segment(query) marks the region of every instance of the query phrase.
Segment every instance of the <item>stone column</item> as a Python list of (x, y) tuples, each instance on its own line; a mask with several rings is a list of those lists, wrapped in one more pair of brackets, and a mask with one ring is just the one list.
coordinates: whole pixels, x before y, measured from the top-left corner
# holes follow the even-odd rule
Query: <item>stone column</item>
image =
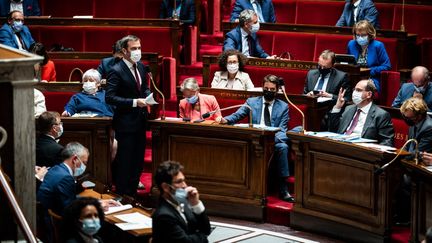
[[(0, 149), (1, 163), (3, 171), (10, 180), (9, 182), (14, 192), (21, 209), (27, 221), (34, 233), (36, 228), (36, 192), (34, 170), (35, 162), (36, 158), (35, 153), (35, 130), (34, 107), (34, 94), (33, 87), (35, 83), (33, 80), (34, 73), (33, 65), (42, 60), (42, 57), (8, 47), (0, 44), (0, 125), (7, 131), (8, 139), (4, 147)], [(0, 191), (0, 241), (14, 239), (23, 239), (22, 233), (17, 224), (11, 207), (3, 191)]]

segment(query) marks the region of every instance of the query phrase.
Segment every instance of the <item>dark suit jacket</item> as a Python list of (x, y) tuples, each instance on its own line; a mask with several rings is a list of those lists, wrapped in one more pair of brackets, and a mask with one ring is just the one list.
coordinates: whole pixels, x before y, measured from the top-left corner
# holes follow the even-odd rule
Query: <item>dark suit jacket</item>
[[(288, 114), (289, 110), (288, 104), (276, 98), (272, 106), (271, 119), (271, 127), (279, 127), (282, 131), (278, 131), (275, 135), (275, 143), (279, 142), (278, 140), (287, 143), (288, 139), (286, 135), (289, 118)], [(252, 97), (247, 99), (246, 104), (252, 108), (252, 124), (260, 124), (262, 115), (263, 97), (261, 96), (259, 97)], [(234, 113), (224, 118), (227, 120), (228, 124), (232, 124), (236, 123), (244, 118), (249, 116), (249, 110), (246, 106), (242, 106)]]
[[(39, 5), (39, 0), (23, 0), (23, 11), (24, 16), (40, 16), (41, 14), (40, 8)], [(10, 0), (0, 0), (0, 15), (1, 17), (5, 17), (9, 14), (10, 10)]]
[[(272, 0), (262, 0), (261, 7), (263, 17), (265, 22), (271, 23), (275, 23), (276, 21), (276, 17)], [(234, 23), (234, 20), (238, 19), (240, 14), (243, 10), (248, 9), (254, 10), (254, 9), (250, 1), (251, 0), (236, 0), (231, 15), (230, 21)]]
[[(398, 108), (402, 105), (404, 101), (412, 97), (414, 93), (415, 89), (414, 84), (412, 83), (403, 83), (395, 99), (392, 104), (392, 107)], [(429, 82), (424, 94), (423, 95), (423, 99), (426, 103), (429, 111), (432, 111), (432, 83), (430, 82)]]
[(187, 205), (184, 208), (184, 213), (188, 222), (186, 225), (186, 223), (177, 210), (164, 199), (160, 198), (159, 206), (158, 207), (152, 216), (153, 222), (152, 235), (154, 243), (177, 242), (208, 242), (207, 237), (210, 233), (210, 223), (205, 211), (198, 215), (192, 212)]
[(53, 167), (53, 166), (61, 163), (62, 161), (60, 154), (63, 149), (63, 146), (57, 143), (53, 138), (48, 136), (44, 134), (42, 134), (37, 138), (36, 143), (36, 165), (38, 166), (42, 166)]
[[(18, 49), (18, 43), (14, 35), (14, 31), (13, 31), (11, 26), (7, 23), (5, 23), (0, 30), (0, 43), (14, 48)], [(35, 42), (31, 35), (31, 34), (27, 26), (24, 25), (22, 30), (20, 31), (20, 35), (22, 40), (24, 44), (23, 48), (27, 50), (29, 50), (30, 46)]]
[(145, 98), (151, 93), (148, 87), (147, 78), (147, 68), (140, 62), (137, 63), (138, 71), (141, 77), (141, 92), (137, 89), (135, 77), (131, 72), (126, 63), (122, 60), (114, 65), (108, 75), (106, 91), (106, 102), (111, 105), (115, 106), (113, 120), (113, 127), (116, 132), (137, 132), (144, 131), (146, 127), (146, 123), (148, 115), (147, 107), (142, 108), (136, 107), (132, 107), (133, 103), (133, 99), (141, 98)]
[[(329, 78), (327, 86), (325, 91), (333, 95), (332, 99), (337, 101), (338, 94), (341, 87), (346, 90), (345, 95), (345, 100), (351, 100), (351, 89), (347, 73), (338, 70), (334, 68), (332, 68)], [(317, 83), (319, 79), (320, 74), (318, 69), (311, 69), (307, 74), (304, 90), (304, 94), (306, 94), (313, 90)]]
[(428, 115), (426, 115), (426, 117), (422, 125), (418, 130), (415, 137), (414, 136), (414, 126), (410, 126), (409, 129), (409, 139), (414, 138), (418, 141), (419, 145), (418, 146), (418, 150), (421, 152), (427, 152), (431, 153), (432, 151), (432, 118)]
[(114, 57), (106, 57), (108, 58), (103, 58), (97, 69), (97, 70), (101, 75), (102, 79), (106, 79), (110, 70), (111, 70), (112, 66), (117, 63), (117, 62), (121, 60)]
[[(379, 14), (372, 0), (362, 0), (358, 6), (359, 10), (358, 11), (357, 22), (361, 20), (366, 20), (372, 23), (372, 25), (377, 29), (381, 28), (378, 19)], [(343, 12), (340, 18), (336, 24), (336, 26), (340, 26), (341, 27), (346, 26), (350, 27), (354, 25), (354, 18), (353, 5), (350, 0), (346, 0), (346, 1)]]
[[(194, 0), (182, 0), (181, 3), (180, 15), (179, 17), (182, 22), (187, 25), (193, 25), (195, 22), (195, 5)], [(160, 18), (164, 18), (163, 19), (172, 17), (174, 2), (173, 0), (165, 0), (161, 3), (160, 12)]]
[(72, 201), (76, 199), (76, 186), (74, 178), (69, 172), (67, 166), (63, 163), (62, 163), (51, 168), (45, 176), (43, 181), (37, 193), (37, 200), (42, 204), (45, 209), (51, 209), (55, 212), (60, 215), (62, 214), (64, 208), (69, 205)]
[[(377, 140), (380, 144), (389, 146), (393, 146), (394, 132), (393, 126), (390, 114), (376, 105), (372, 104), (368, 113), (366, 119), (361, 136), (363, 138), (372, 139)], [(333, 113), (329, 112), (329, 131), (344, 134), (352, 120), (357, 109), (357, 105), (350, 105), (346, 107), (345, 112)]]
[[(223, 49), (223, 51), (233, 49), (237, 50), (241, 52), (242, 52), (242, 44), (241, 27), (239, 26), (227, 33), (225, 39)], [(252, 47), (250, 51), (250, 56), (255, 57), (261, 58), (265, 58), (269, 56), (262, 48), (259, 43), (258, 38), (256, 34), (251, 34), (252, 40), (252, 44), (251, 42)]]

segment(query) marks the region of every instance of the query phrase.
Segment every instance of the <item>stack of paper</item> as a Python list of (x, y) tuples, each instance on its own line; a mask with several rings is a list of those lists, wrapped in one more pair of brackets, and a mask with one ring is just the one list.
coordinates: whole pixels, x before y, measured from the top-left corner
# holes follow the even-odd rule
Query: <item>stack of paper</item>
[(131, 204), (127, 204), (125, 205), (109, 207), (108, 211), (105, 212), (105, 215), (107, 215), (121, 211), (128, 210), (126, 209), (131, 209), (132, 207), (132, 205)]
[(130, 230), (135, 230), (139, 229), (152, 228), (152, 219), (149, 217), (137, 212), (134, 213), (124, 214), (113, 216), (123, 221), (125, 222), (123, 223), (119, 223), (115, 224), (116, 226), (125, 231)]

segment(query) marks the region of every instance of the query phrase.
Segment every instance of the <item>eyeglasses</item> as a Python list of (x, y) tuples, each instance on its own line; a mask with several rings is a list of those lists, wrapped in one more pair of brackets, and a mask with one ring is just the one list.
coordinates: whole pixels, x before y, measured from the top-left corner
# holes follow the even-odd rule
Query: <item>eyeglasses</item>
[(231, 61), (227, 62), (227, 64), (238, 64), (240, 62), (236, 61)]

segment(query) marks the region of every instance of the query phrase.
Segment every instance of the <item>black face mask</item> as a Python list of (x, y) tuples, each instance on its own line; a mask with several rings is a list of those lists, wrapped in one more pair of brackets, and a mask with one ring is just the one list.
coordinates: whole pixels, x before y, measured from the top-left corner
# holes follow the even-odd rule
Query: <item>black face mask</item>
[(407, 118), (404, 116), (403, 115), (403, 119), (405, 123), (409, 126), (413, 126), (417, 123), (416, 122), (412, 120)]
[(331, 68), (324, 68), (320, 66), (318, 66), (318, 69), (320, 73), (322, 76), (326, 76), (331, 70)]
[(265, 99), (265, 100), (270, 101), (274, 100), (276, 95), (276, 92), (271, 91), (267, 90), (263, 90), (263, 95)]

